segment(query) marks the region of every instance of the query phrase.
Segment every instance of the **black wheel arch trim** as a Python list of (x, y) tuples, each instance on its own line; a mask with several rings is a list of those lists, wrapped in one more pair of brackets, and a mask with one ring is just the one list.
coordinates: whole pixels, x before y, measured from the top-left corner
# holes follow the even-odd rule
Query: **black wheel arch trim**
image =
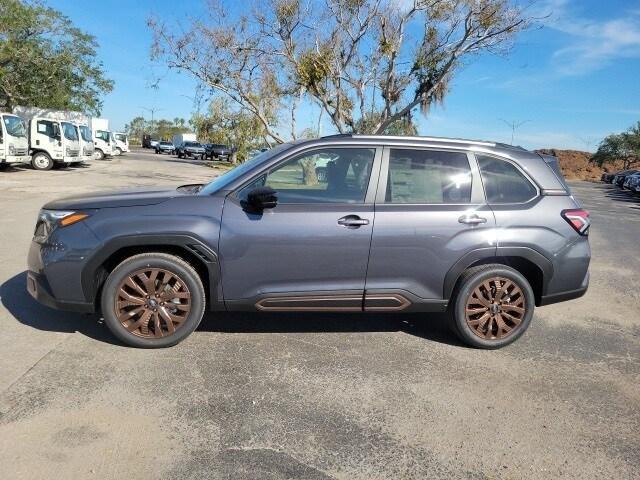
[(208, 284), (209, 310), (224, 310), (224, 302), (222, 297), (218, 256), (203, 240), (191, 234), (179, 233), (168, 233), (166, 234), (143, 234), (127, 235), (115, 237), (105, 242), (86, 263), (81, 274), (81, 279), (84, 297), (89, 302), (95, 302), (98, 296), (99, 291), (107, 276), (101, 278), (99, 269), (111, 256), (123, 248), (138, 247), (144, 247), (155, 248), (170, 247), (183, 249), (187, 253), (194, 256), (204, 264), (207, 270), (208, 278)]
[(499, 261), (501, 257), (519, 257), (529, 261), (538, 267), (542, 273), (542, 288), (541, 295), (544, 296), (547, 291), (547, 286), (553, 275), (553, 263), (542, 254), (535, 250), (528, 247), (488, 247), (473, 250), (461, 257), (446, 274), (443, 289), (443, 299), (450, 299), (452, 295), (457, 282), (463, 272), (473, 265), (481, 261), (494, 258)]

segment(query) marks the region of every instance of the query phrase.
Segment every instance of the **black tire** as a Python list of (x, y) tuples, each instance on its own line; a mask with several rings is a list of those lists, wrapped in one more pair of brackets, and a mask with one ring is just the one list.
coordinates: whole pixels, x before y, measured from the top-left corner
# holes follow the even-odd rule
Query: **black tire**
[(183, 158), (182, 152), (180, 151), (178, 151), (177, 154), (178, 158), (181, 158), (179, 159)]
[(47, 153), (43, 152), (36, 152), (32, 157), (31, 164), (34, 169), (44, 171), (53, 169), (54, 163), (51, 157)]
[(104, 160), (105, 156), (103, 151), (99, 149), (95, 149), (94, 152), (94, 156), (96, 160)]
[[(503, 347), (513, 342), (523, 335), (530, 325), (533, 316), (535, 305), (535, 299), (533, 291), (527, 279), (520, 273), (514, 269), (504, 265), (496, 264), (490, 264), (471, 268), (464, 273), (459, 281), (452, 301), (450, 305), (450, 314), (451, 330), (466, 344), (475, 348), (488, 349), (495, 349)], [(502, 338), (484, 338), (475, 333), (473, 328), (467, 322), (466, 306), (468, 300), (478, 286), (488, 280), (492, 280), (498, 277), (502, 277), (514, 283), (522, 292), (524, 299), (524, 313), (518, 325)]]
[[(105, 324), (116, 337), (127, 345), (140, 348), (161, 348), (175, 345), (184, 339), (196, 329), (201, 321), (205, 310), (205, 293), (202, 281), (194, 268), (181, 258), (166, 253), (145, 253), (129, 257), (121, 263), (110, 273), (103, 287), (101, 298), (101, 306)], [(180, 278), (190, 293), (191, 308), (186, 318), (172, 334), (158, 338), (142, 337), (128, 331), (117, 317), (115, 301), (119, 290), (120, 284), (132, 273), (145, 268), (159, 268), (170, 272)]]

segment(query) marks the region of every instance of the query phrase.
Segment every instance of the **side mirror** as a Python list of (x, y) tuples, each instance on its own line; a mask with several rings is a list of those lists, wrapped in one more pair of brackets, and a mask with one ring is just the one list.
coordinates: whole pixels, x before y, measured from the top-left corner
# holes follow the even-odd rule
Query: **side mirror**
[(269, 186), (263, 186), (262, 187), (258, 187), (250, 191), (247, 197), (247, 201), (243, 203), (243, 207), (256, 211), (261, 211), (265, 209), (270, 209), (276, 207), (277, 203), (277, 192)]

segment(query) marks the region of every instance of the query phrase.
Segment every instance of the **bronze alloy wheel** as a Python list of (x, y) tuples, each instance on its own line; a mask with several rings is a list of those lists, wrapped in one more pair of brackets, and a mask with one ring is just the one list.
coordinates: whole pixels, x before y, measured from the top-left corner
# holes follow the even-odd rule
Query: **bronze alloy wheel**
[(135, 335), (145, 338), (159, 338), (172, 335), (183, 325), (191, 310), (191, 294), (185, 282), (176, 274), (162, 268), (144, 268), (135, 271), (127, 276), (119, 285), (115, 300), (115, 313), (117, 318), (126, 330)]
[(467, 324), (476, 335), (485, 340), (500, 340), (508, 337), (518, 330), (526, 313), (526, 305), (524, 293), (518, 285), (513, 281), (504, 277), (497, 277), (483, 281), (473, 290), (467, 301), (465, 311)]

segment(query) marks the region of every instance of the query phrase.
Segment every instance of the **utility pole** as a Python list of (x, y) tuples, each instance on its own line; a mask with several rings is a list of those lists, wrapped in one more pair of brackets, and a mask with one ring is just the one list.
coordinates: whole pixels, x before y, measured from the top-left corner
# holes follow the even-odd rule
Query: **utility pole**
[(515, 131), (523, 125), (531, 121), (532, 120), (526, 120), (519, 122), (515, 121), (508, 121), (504, 119), (499, 119), (511, 128), (511, 143), (509, 144), (513, 145), (515, 136)]
[(164, 110), (163, 108), (159, 108), (155, 107), (151, 108), (141, 106), (142, 109), (147, 111), (151, 113), (151, 130), (153, 130), (154, 121), (154, 117), (155, 113), (156, 112)]

